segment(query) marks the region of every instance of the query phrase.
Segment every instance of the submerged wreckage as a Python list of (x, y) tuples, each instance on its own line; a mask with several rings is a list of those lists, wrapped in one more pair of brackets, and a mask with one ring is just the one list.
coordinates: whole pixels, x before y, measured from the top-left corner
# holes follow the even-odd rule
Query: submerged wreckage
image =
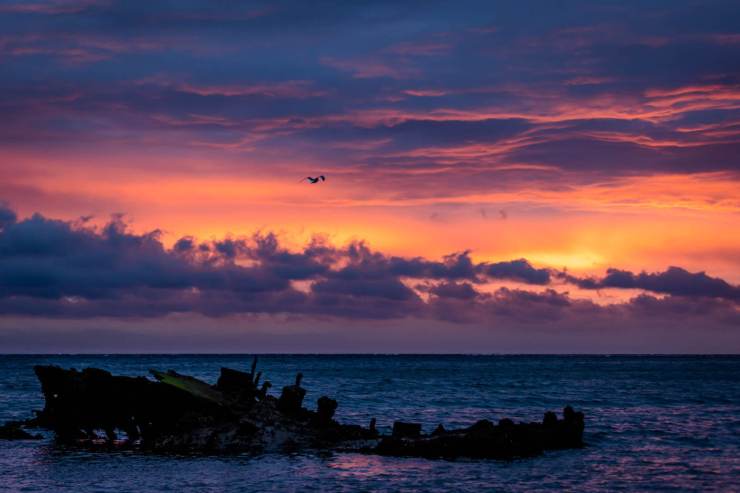
[[(66, 443), (120, 445), (158, 452), (223, 452), (256, 453), (305, 449), (328, 449), (394, 456), (437, 458), (467, 457), (504, 459), (533, 456), (546, 450), (582, 447), (584, 415), (566, 406), (561, 420), (552, 412), (545, 413), (543, 421), (536, 423), (516, 423), (506, 418), (495, 424), (487, 420), (480, 420), (468, 428), (447, 430), (441, 425), (430, 434), (423, 434), (419, 423), (394, 422), (391, 435), (379, 434), (373, 418), (368, 427), (338, 423), (334, 418), (337, 402), (327, 396), (319, 397), (315, 412), (302, 407), (306, 390), (301, 387), (302, 374), (298, 373), (294, 385), (284, 386), (278, 398), (268, 394), (269, 382), (260, 383), (261, 373), (256, 372), (256, 357), (249, 373), (223, 367), (216, 385), (173, 372), (150, 371), (157, 381), (141, 377), (115, 376), (101, 369), (66, 370), (56, 366), (35, 366), (35, 372), (40, 381), (45, 398), (45, 408), (23, 426), (52, 429), (58, 441)], [(21, 423), (8, 423), (8, 438), (33, 438), (22, 434)]]

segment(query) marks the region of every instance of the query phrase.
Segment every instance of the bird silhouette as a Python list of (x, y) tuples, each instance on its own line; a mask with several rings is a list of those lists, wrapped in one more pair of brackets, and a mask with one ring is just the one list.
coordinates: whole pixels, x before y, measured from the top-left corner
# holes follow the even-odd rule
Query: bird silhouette
[(315, 177), (309, 177), (311, 176), (302, 179), (301, 181), (308, 180), (311, 184), (315, 184), (320, 181), (325, 181), (325, 179), (326, 179), (324, 175), (320, 175), (320, 176), (313, 178)]

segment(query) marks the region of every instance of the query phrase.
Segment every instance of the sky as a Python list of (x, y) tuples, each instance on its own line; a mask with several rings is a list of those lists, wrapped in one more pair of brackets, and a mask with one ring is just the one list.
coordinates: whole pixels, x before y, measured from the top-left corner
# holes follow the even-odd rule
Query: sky
[[(735, 1), (423, 1), (285, 2), (70, 0), (0, 1), (0, 352), (434, 352), (540, 353), (740, 353), (740, 12)], [(300, 179), (321, 174), (328, 180), (313, 185)]]

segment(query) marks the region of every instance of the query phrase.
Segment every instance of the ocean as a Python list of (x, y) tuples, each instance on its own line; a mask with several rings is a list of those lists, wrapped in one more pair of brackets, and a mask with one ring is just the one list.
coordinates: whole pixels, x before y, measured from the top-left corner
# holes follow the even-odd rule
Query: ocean
[[(511, 461), (403, 459), (344, 453), (269, 454), (258, 456), (180, 456), (115, 452), (94, 452), (60, 448), (52, 440), (0, 442), (0, 492), (128, 492), (167, 491), (239, 492), (258, 491), (394, 491), (502, 491), (523, 492), (546, 491), (740, 491), (740, 356), (612, 356), (262, 355), (258, 367), (274, 385), (273, 392), (293, 382), (296, 371), (304, 372), (305, 406), (315, 408), (317, 398), (325, 394), (338, 400), (337, 420), (365, 425), (376, 416), (380, 430), (388, 430), (395, 420), (419, 421), (427, 432), (441, 422), (446, 427), (468, 426), (478, 419), (540, 420), (547, 409), (560, 413), (566, 404), (586, 413), (585, 448), (544, 453), (541, 457)], [(176, 370), (214, 383), (222, 366), (248, 370), (252, 355), (0, 355), (0, 422), (30, 417), (33, 410), (43, 408), (43, 398), (32, 368), (36, 364), (55, 364), (69, 368), (100, 367), (117, 374), (147, 375), (150, 368)]]

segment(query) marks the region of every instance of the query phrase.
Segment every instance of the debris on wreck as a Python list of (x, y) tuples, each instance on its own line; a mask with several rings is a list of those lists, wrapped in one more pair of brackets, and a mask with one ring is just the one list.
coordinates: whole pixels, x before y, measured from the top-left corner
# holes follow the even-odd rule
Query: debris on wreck
[(267, 394), (271, 385), (267, 380), (260, 386), (261, 373), (256, 371), (256, 357), (249, 373), (223, 367), (215, 385), (172, 371), (150, 370), (156, 381), (141, 377), (115, 376), (101, 369), (66, 370), (56, 366), (36, 366), (34, 370), (41, 383), (46, 405), (35, 418), (24, 423), (10, 423), (0, 429), (24, 431), (20, 425), (54, 430), (56, 440), (65, 443), (118, 445), (159, 452), (250, 453), (275, 452), (303, 449), (327, 449), (393, 456), (440, 458), (463, 457), (505, 459), (534, 456), (550, 449), (577, 448), (583, 446), (584, 415), (566, 406), (562, 420), (551, 412), (546, 413), (541, 423), (516, 423), (506, 418), (495, 424), (487, 420), (480, 420), (468, 428), (449, 430), (440, 425), (430, 434), (424, 434), (420, 423), (394, 422), (391, 435), (380, 435), (373, 417), (368, 427), (338, 423), (334, 418), (338, 402), (324, 395), (318, 399), (316, 412), (302, 406), (306, 391), (301, 385), (302, 373), (298, 374), (293, 385), (284, 386), (279, 397)]

